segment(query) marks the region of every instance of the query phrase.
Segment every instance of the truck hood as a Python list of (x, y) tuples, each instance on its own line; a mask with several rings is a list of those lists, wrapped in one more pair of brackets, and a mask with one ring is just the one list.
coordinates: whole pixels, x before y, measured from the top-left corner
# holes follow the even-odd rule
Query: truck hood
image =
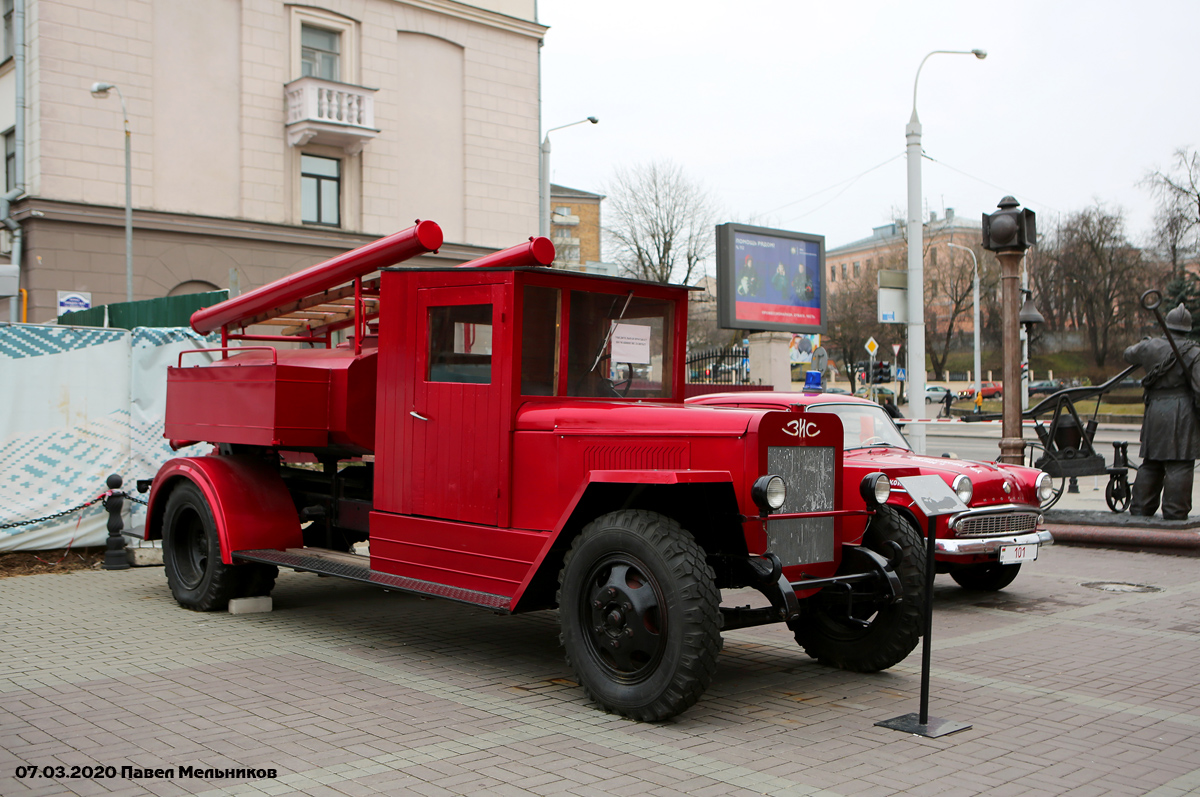
[(636, 432), (643, 433), (736, 436), (745, 434), (750, 423), (755, 417), (765, 414), (768, 410), (719, 407), (670, 403), (583, 401), (577, 399), (563, 402), (528, 402), (517, 411), (516, 431), (549, 431), (574, 434), (606, 434)]

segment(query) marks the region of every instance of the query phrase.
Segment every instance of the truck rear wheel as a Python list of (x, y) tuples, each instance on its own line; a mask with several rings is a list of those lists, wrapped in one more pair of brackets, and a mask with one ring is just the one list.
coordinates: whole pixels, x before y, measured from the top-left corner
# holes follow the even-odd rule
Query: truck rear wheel
[[(261, 589), (266, 585), (256, 582), (262, 577), (239, 573), (240, 568), (222, 563), (217, 529), (211, 508), (199, 488), (190, 481), (176, 487), (168, 498), (164, 513), (163, 534), (163, 551), (165, 571), (172, 594), (182, 607), (197, 611), (213, 611), (227, 608), (229, 600), (247, 589)], [(274, 574), (269, 579), (273, 585)]]
[(878, 510), (864, 534), (863, 545), (886, 557), (891, 556), (889, 542), (898, 543), (903, 555), (896, 569), (903, 591), (902, 600), (888, 605), (874, 605), (868, 598), (857, 593), (848, 615), (846, 594), (827, 588), (810, 600), (814, 606), (800, 622), (795, 637), (808, 654), (824, 664), (855, 672), (875, 672), (886, 669), (902, 661), (917, 645), (922, 631), (926, 566), (922, 536), (892, 507), (884, 506)]
[(585, 527), (566, 555), (559, 579), (560, 640), (587, 696), (605, 710), (643, 721), (665, 720), (693, 706), (712, 681), (721, 644), (719, 610), (720, 596), (701, 547), (673, 520), (649, 511), (627, 510), (604, 515)]

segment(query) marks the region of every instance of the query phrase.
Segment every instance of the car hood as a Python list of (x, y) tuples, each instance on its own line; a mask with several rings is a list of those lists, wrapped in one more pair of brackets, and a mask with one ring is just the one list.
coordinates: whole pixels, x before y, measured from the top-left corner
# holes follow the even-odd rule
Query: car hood
[(1024, 503), (1037, 504), (1035, 482), (1040, 471), (1027, 467), (988, 462), (922, 455), (900, 449), (880, 447), (848, 450), (845, 455), (845, 464), (883, 471), (891, 477), (893, 488), (900, 488), (896, 477), (902, 475), (939, 475), (950, 485), (958, 475), (967, 475), (974, 486), (971, 507), (1005, 503)]

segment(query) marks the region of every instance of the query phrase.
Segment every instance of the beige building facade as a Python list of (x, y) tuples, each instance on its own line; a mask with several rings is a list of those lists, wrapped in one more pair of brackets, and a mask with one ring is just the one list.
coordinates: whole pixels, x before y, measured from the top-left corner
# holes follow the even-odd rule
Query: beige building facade
[(553, 266), (577, 270), (607, 273), (612, 265), (601, 263), (601, 205), (604, 195), (552, 184), (550, 193), (551, 197), (550, 236), (556, 246), (556, 258)]
[(95, 98), (89, 90), (96, 81), (114, 84), (123, 96), (131, 133), (134, 299), (227, 287), (244, 291), (427, 218), (441, 224), (447, 244), (435, 259), (460, 261), (526, 240), (538, 227), (539, 43), (547, 29), (536, 22), (535, 0), (318, 0), (302, 5), (270, 0), (129, 0), (102, 4), (87, 0), (15, 0), (24, 15), (24, 125), (16, 147), (20, 35), (0, 66), (0, 126), (9, 147), (8, 190), (20, 189), (10, 215), (21, 227), (20, 287), (28, 292), (28, 321), (48, 321), (57, 315), (57, 291), (88, 291), (95, 305), (125, 300), (125, 141), (119, 96)]

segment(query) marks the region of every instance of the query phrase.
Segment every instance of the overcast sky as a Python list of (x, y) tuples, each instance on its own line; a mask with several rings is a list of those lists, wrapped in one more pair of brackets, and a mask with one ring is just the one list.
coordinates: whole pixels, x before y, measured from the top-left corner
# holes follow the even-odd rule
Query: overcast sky
[(922, 70), (917, 103), (926, 155), (922, 173), (926, 209), (977, 218), (1008, 193), (1045, 219), (1099, 202), (1126, 210), (1129, 236), (1142, 243), (1152, 227), (1153, 200), (1137, 183), (1155, 167), (1167, 167), (1176, 148), (1200, 146), (1200, 89), (1197, 85), (1200, 3), (1192, 0), (1125, 2), (856, 2), (668, 0), (538, 0), (540, 22), (550, 27), (542, 53), (543, 130), (594, 115), (601, 121), (551, 133), (553, 182), (601, 193), (614, 168), (662, 158), (672, 160), (711, 190), (727, 219), (824, 235), (830, 249), (865, 236), (906, 208), (905, 125), (911, 113), (913, 81), (922, 58), (931, 50), (985, 49), (989, 56), (935, 55)]

